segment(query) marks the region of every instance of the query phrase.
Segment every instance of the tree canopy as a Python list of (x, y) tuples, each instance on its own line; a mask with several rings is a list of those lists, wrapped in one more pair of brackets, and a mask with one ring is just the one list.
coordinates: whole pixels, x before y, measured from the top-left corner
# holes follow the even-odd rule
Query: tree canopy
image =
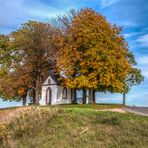
[[(10, 53), (11, 55), (15, 55), (14, 60), (10, 60), (11, 66), (11, 70), (10, 68), (10, 64), (5, 67), (9, 68), (7, 77), (11, 78), (11, 79), (17, 89), (19, 94), (22, 95), (26, 95), (27, 91), (30, 89), (34, 90), (35, 96), (35, 102), (38, 103), (41, 86), (43, 82), (48, 75), (49, 70), (52, 65), (54, 61), (54, 50), (52, 42), (53, 34), (53, 32), (55, 32), (54, 28), (50, 25), (46, 23), (38, 22), (34, 21), (30, 21), (24, 24), (23, 24), (21, 28), (16, 31), (11, 33), (10, 36), (10, 43), (11, 49), (13, 49)], [(6, 51), (3, 46), (4, 52), (3, 56), (4, 54), (5, 56)], [(4, 83), (9, 87), (10, 87), (9, 83)], [(5, 63), (3, 60), (2, 64), (4, 65)], [(5, 57), (4, 59), (7, 61)]]
[(0, 96), (4, 98), (15, 99), (26, 98), (27, 92), (31, 90), (34, 99), (34, 103), (38, 104), (41, 87), (44, 80), (48, 77), (50, 71), (57, 75), (62, 85), (68, 88), (75, 89), (81, 89), (85, 92), (84, 96), (86, 97), (86, 90), (90, 89), (90, 94), (94, 94), (94, 90), (101, 91), (119, 92), (120, 93), (127, 92), (133, 85), (138, 84), (143, 80), (143, 77), (140, 70), (134, 67), (136, 63), (133, 55), (130, 51), (127, 43), (122, 34), (122, 28), (107, 21), (107, 19), (101, 14), (89, 8), (78, 11), (72, 10), (67, 15), (59, 16), (55, 24), (32, 21), (25, 23), (17, 30), (13, 32), (8, 36), (0, 35)]
[(127, 55), (129, 51), (127, 43), (124, 38), (121, 34), (121, 27), (116, 26), (111, 24), (107, 21), (105, 17), (98, 13), (97, 13), (91, 9), (84, 9), (79, 12), (77, 16), (74, 17), (66, 31), (67, 32), (64, 36), (64, 44), (60, 51), (60, 55), (58, 57), (57, 67), (62, 71), (66, 77), (64, 79), (64, 83), (67, 87), (74, 88), (95, 88), (99, 89), (103, 88), (112, 92), (124, 92), (124, 81), (132, 66), (131, 65), (126, 55)]

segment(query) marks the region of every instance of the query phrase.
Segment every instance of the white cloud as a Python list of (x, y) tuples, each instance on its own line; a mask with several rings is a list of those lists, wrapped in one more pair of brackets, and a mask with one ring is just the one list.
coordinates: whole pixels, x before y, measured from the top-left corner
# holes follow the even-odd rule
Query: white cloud
[(57, 16), (59, 13), (62, 14), (63, 14), (63, 11), (61, 11), (58, 9), (45, 5), (39, 3), (38, 6), (37, 4), (35, 9), (32, 8), (28, 10), (30, 15), (34, 16), (35, 17), (43, 17), (41, 18), (53, 17)]
[(140, 68), (141, 70), (142, 75), (144, 76), (144, 80), (148, 80), (148, 65), (145, 65)]
[[(1, 4), (0, 9), (0, 14), (4, 14), (0, 16), (0, 20), (1, 20), (0, 24), (3, 23), (7, 25), (8, 24), (12, 21), (16, 21), (16, 19), (21, 19), (31, 17), (43, 17), (55, 16), (55, 14), (60, 13), (62, 12), (60, 10), (55, 8), (48, 5), (46, 5), (38, 1), (33, 5), (34, 4), (28, 4), (30, 3), (26, 1), (28, 0), (17, 0), (17, 2), (12, 2), (8, 0), (6, 0)], [(8, 15), (3, 15), (6, 14)]]
[(144, 47), (148, 47), (148, 34), (144, 34), (146, 35), (140, 36), (137, 40), (137, 42), (141, 44), (140, 45)]
[(105, 8), (109, 7), (114, 4), (118, 2), (120, 0), (101, 0), (101, 7), (102, 9)]
[(13, 30), (19, 27), (21, 23), (23, 23), (29, 20), (43, 20), (43, 21), (48, 18), (53, 17), (55, 17), (58, 13), (62, 14), (65, 10), (64, 11), (51, 6), (40, 2), (41, 1), (37, 1), (34, 3), (29, 2), (29, 0), (19, 0), (15, 1), (5, 0), (0, 0), (0, 20), (0, 29), (1, 33), (9, 33)]
[[(123, 34), (125, 38), (126, 37), (129, 38), (127, 37), (139, 36), (143, 35), (145, 33), (144, 29), (143, 31), (137, 32), (132, 32)], [(136, 24), (135, 23), (135, 25), (136, 25)]]
[(126, 33), (122, 35), (124, 35), (124, 37), (132, 37), (134, 35), (131, 33)]
[(148, 70), (146, 71), (147, 70), (143, 71), (142, 72), (142, 73), (145, 79), (148, 79)]
[(13, 23), (14, 22), (14, 18), (16, 15), (17, 13), (17, 16), (21, 16), (23, 11), (23, 9), (22, 10), (22, 11), (19, 9), (24, 7), (20, 7), (24, 4), (21, 4), (24, 2), (21, 0), (16, 1), (18, 2), (13, 1), (15, 2), (12, 1), (7, 0), (3, 1), (2, 0), (0, 7), (0, 15), (1, 13), (0, 18), (1, 22), (0, 20), (0, 25), (8, 25)]
[(138, 68), (140, 68), (143, 76), (146, 78), (144, 79), (148, 79), (148, 56), (144, 55), (139, 55), (136, 59), (136, 60), (138, 64)]
[(139, 62), (137, 63), (143, 65), (144, 64), (148, 65), (148, 56), (139, 56), (137, 60)]
[(126, 37), (132, 37), (138, 35), (140, 33), (135, 32), (133, 33), (127, 33), (123, 34), (125, 38)]
[(34, 1), (26, 0), (0, 0), (0, 33), (7, 34), (11, 33), (10, 32), (15, 30), (19, 28), (21, 24), (27, 22), (28, 20), (47, 21), (51, 18), (57, 16), (58, 14), (62, 14), (68, 11), (69, 9), (74, 8), (76, 9), (82, 3), (78, 3), (79, 0), (78, 0), (71, 2), (67, 0), (55, 1), (46, 1), (38, 0)]

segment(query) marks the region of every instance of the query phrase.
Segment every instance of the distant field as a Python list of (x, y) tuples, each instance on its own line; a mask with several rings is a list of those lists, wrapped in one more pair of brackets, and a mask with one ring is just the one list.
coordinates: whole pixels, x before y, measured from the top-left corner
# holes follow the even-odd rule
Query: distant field
[[(34, 147), (45, 148), (79, 148), (97, 148), (101, 147), (106, 148), (112, 148), (116, 147), (127, 148), (133, 147), (142, 148), (147, 148), (148, 142), (148, 117), (145, 117), (128, 113), (124, 114), (106, 111), (107, 112), (97, 111), (96, 108), (97, 106), (99, 110), (99, 105), (81, 106), (79, 104), (77, 108), (75, 104), (74, 106), (68, 107), (70, 105), (61, 105), (63, 106), (45, 107), (30, 107), (26, 109), (22, 109), (23, 111), (18, 118), (13, 118), (9, 123), (5, 124), (1, 124), (0, 128), (0, 143), (1, 147), (6, 147), (4, 146), (15, 148), (30, 148)], [(89, 109), (87, 108), (95, 108), (95, 110)], [(100, 109), (105, 107), (100, 106)], [(111, 108), (110, 104), (108, 107)], [(13, 109), (9, 110), (12, 111)]]

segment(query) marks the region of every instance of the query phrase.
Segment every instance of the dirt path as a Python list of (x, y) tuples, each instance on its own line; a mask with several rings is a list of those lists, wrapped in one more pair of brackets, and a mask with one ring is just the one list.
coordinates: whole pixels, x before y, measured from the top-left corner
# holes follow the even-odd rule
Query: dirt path
[(109, 111), (122, 113), (126, 113), (126, 111), (121, 108), (116, 108), (112, 109), (103, 109), (99, 111)]

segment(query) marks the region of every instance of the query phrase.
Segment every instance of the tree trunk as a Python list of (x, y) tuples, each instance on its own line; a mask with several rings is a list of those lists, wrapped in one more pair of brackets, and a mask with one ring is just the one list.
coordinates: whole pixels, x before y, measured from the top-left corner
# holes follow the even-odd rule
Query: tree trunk
[(76, 89), (72, 89), (72, 95), (73, 103), (77, 103), (77, 102)]
[(33, 100), (33, 104), (35, 104), (35, 98), (36, 100), (35, 95), (35, 89), (32, 90), (33, 95), (32, 93)]
[(35, 104), (37, 104), (38, 106), (39, 102), (39, 76), (37, 75), (36, 85), (35, 94)]
[(87, 89), (83, 88), (83, 102), (81, 103), (86, 104), (86, 90)]
[(39, 102), (39, 92), (38, 88), (36, 88), (35, 93), (35, 104), (37, 104), (38, 106)]
[(94, 97), (93, 88), (92, 88), (90, 89), (89, 90), (89, 101), (90, 103), (94, 103)]
[(93, 91), (93, 103), (96, 103), (95, 92), (94, 88)]
[(123, 105), (126, 105), (126, 93), (124, 91), (123, 96)]
[(23, 99), (22, 98), (23, 103), (23, 106), (26, 106), (26, 100), (27, 94), (26, 94), (22, 97)]

